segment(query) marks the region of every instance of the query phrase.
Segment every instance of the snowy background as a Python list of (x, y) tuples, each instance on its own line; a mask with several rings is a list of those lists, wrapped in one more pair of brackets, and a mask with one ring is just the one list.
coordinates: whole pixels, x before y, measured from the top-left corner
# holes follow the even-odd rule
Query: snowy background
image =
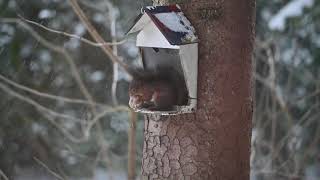
[[(126, 108), (127, 100), (128, 77), (117, 66), (113, 66), (99, 47), (84, 41), (84, 37), (90, 40), (90, 35), (72, 10), (68, 1), (60, 0), (0, 0), (0, 154), (0, 179), (6, 176), (10, 179), (26, 180), (63, 179), (127, 179), (128, 145), (128, 134), (130, 114)], [(286, 179), (320, 180), (320, 23), (320, 1), (312, 0), (257, 0), (257, 9), (255, 53), (254, 59), (256, 68), (254, 75), (256, 81), (255, 106), (252, 137), (251, 180)], [(133, 38), (126, 39), (125, 34), (142, 7), (151, 3), (145, 0), (136, 1), (120, 0), (79, 0), (80, 5), (103, 37), (108, 42), (120, 42), (113, 46), (113, 52), (128, 64), (138, 64), (139, 55)], [(143, 121), (140, 115), (137, 122), (137, 150), (136, 173), (139, 174), (143, 140), (142, 135)], [(83, 89), (79, 88), (79, 82), (75, 79), (77, 72), (93, 99), (96, 112), (85, 98)], [(90, 122), (96, 118), (96, 113), (100, 113), (98, 125), (90, 126)], [(19, 16), (37, 23), (25, 22), (21, 23)], [(71, 69), (72, 61), (77, 69)], [(62, 34), (67, 32), (71, 37)]]

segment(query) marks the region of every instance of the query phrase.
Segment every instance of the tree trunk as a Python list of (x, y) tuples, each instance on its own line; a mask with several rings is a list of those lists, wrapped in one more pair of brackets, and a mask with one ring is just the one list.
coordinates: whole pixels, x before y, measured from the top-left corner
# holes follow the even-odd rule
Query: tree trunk
[(158, 116), (147, 115), (145, 119), (144, 145), (142, 165), (142, 176), (146, 179), (198, 179), (245, 180), (249, 179), (250, 165), (250, 146), (252, 111), (252, 55), (254, 35), (255, 5), (255, 0), (217, 0), (213, 1), (195, 0), (179, 0), (178, 2), (185, 14), (195, 27), (200, 40), (199, 47), (198, 103), (197, 113), (172, 116)]

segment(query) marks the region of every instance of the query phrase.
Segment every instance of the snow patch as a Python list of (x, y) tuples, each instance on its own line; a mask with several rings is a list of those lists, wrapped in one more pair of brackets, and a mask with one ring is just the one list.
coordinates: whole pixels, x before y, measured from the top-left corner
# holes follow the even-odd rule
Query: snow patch
[(304, 7), (310, 7), (313, 5), (314, 1), (315, 0), (292, 0), (292, 1), (285, 5), (277, 14), (272, 17), (268, 24), (269, 28), (273, 30), (284, 30), (285, 26), (285, 22), (287, 18), (292, 17), (294, 17), (302, 15)]
[(54, 10), (44, 9), (40, 11), (38, 15), (39, 18), (42, 19), (51, 18), (56, 16), (56, 11)]
[(81, 36), (85, 34), (86, 30), (86, 28), (81, 24), (79, 23), (75, 25), (74, 28), (74, 34), (77, 34), (75, 35)]
[(159, 21), (163, 24), (169, 29), (174, 32), (178, 32), (187, 33), (186, 38), (191, 41), (196, 39), (194, 27), (191, 25), (190, 21), (186, 18), (182, 12), (174, 13), (176, 12), (172, 12), (168, 13), (158, 13), (154, 15), (159, 19)]
[(98, 82), (104, 79), (105, 77), (104, 73), (101, 71), (96, 71), (91, 74), (90, 79), (94, 82)]
[(181, 12), (177, 13), (172, 12), (168, 13), (158, 13), (154, 15), (168, 28), (172, 31), (177, 32), (183, 32), (192, 33), (194, 32), (194, 28), (192, 27), (190, 22), (185, 18)]

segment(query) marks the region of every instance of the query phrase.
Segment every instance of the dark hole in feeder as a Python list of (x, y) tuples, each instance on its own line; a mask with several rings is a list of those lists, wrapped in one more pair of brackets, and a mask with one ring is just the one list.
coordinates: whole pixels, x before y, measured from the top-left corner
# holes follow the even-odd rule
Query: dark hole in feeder
[(159, 52), (159, 48), (154, 48), (152, 49), (156, 52)]
[[(155, 48), (153, 48), (155, 47), (142, 47), (142, 52), (143, 59), (142, 57), (143, 63), (142, 61), (143, 67), (144, 69), (152, 71), (156, 71), (162, 68), (169, 68), (175, 72), (169, 75), (174, 76), (172, 79), (178, 80), (179, 83), (175, 85), (177, 89), (178, 93), (178, 99), (184, 98), (185, 99), (181, 101), (177, 101), (181, 103), (174, 105), (177, 106), (184, 106), (189, 104), (187, 85), (186, 87), (186, 81), (183, 70), (178, 49)], [(174, 112), (178, 109), (173, 109)]]

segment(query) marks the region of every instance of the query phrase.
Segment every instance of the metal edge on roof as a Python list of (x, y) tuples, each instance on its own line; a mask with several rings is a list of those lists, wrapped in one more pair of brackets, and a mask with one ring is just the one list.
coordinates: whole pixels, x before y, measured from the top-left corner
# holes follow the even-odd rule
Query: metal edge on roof
[(166, 6), (147, 6), (142, 9), (144, 13), (146, 10), (147, 12), (156, 13), (161, 13), (176, 12), (182, 12), (179, 6), (180, 5), (174, 4)]
[(132, 24), (125, 34), (128, 35), (132, 33), (134, 32), (131, 32), (131, 31), (136, 24), (141, 18), (143, 15), (143, 13), (140, 13), (134, 20)]

